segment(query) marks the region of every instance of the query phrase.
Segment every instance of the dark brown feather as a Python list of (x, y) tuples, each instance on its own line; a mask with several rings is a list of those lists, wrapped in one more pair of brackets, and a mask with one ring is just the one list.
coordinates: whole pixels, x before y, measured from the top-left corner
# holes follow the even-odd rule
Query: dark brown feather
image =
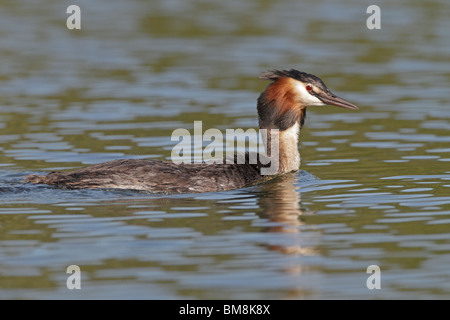
[(44, 176), (40, 175), (31, 175), (26, 177), (25, 181), (40, 184), (46, 184), (62, 188), (70, 189), (101, 188), (140, 190), (155, 193), (195, 193), (221, 191), (245, 187), (266, 179), (260, 173), (261, 164), (248, 164), (248, 156), (245, 164), (208, 164), (204, 163), (190, 164), (176, 164), (166, 161), (142, 159), (118, 160), (111, 161), (68, 172), (55, 172)]
[(260, 128), (269, 129), (276, 129), (283, 131), (291, 127), (297, 122), (303, 125), (306, 114), (306, 107), (301, 107), (295, 94), (295, 90), (292, 90), (293, 82), (293, 78), (283, 77), (277, 77), (273, 83), (269, 84), (265, 91), (261, 93), (257, 101), (257, 108)]

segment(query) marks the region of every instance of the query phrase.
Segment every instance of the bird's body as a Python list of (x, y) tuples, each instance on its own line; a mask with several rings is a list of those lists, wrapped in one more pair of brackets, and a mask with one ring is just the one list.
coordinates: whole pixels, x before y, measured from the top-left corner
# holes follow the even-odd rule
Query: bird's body
[[(230, 190), (240, 188), (262, 182), (281, 174), (298, 170), (300, 165), (300, 155), (298, 151), (298, 138), (299, 132), (305, 120), (307, 106), (325, 105), (329, 104), (351, 109), (358, 109), (354, 105), (332, 94), (321, 80), (313, 75), (292, 69), (288, 71), (273, 71), (263, 74), (260, 79), (273, 81), (259, 96), (257, 106), (260, 129), (267, 129), (269, 141), (265, 141), (268, 155), (277, 155), (277, 169), (269, 175), (263, 173), (262, 169), (268, 167), (267, 158), (262, 161), (262, 155), (257, 155), (257, 161), (251, 161), (247, 152), (244, 161), (237, 161), (237, 154), (232, 161), (226, 161), (222, 164), (218, 163), (184, 163), (178, 164), (166, 161), (140, 159), (128, 160), (115, 160), (67, 172), (54, 172), (44, 176), (40, 175), (31, 175), (26, 178), (27, 182), (51, 185), (57, 187), (71, 189), (99, 188), (140, 190), (153, 193), (195, 193)], [(276, 150), (271, 146), (277, 146)]]
[(199, 193), (215, 191), (223, 191), (240, 188), (251, 185), (264, 179), (260, 172), (258, 165), (246, 163), (242, 164), (191, 163), (177, 164), (167, 161), (148, 159), (126, 159), (124, 160), (115, 160), (67, 172), (54, 172), (44, 176), (32, 175), (27, 177), (28, 182), (52, 185), (58, 187), (72, 189), (97, 188), (139, 190), (148, 192), (169, 194), (178, 193)]

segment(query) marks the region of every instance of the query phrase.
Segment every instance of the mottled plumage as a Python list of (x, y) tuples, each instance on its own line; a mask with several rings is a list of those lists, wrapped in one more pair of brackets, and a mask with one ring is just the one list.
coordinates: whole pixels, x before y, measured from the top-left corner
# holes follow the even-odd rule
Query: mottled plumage
[(68, 172), (54, 172), (44, 176), (34, 175), (27, 176), (26, 182), (52, 185), (57, 187), (69, 189), (100, 188), (141, 190), (153, 193), (197, 193), (213, 191), (221, 191), (239, 188), (252, 184), (263, 179), (259, 172), (259, 165), (245, 164), (206, 164), (202, 163), (192, 164), (176, 164), (166, 161), (143, 159), (131, 159), (127, 160), (115, 160)]

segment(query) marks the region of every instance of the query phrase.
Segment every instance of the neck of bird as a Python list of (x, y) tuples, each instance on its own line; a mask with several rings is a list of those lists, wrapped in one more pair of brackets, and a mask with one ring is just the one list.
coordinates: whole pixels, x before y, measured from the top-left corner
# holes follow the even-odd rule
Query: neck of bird
[(300, 155), (298, 149), (298, 142), (299, 132), (305, 120), (306, 114), (306, 109), (299, 101), (297, 97), (290, 88), (286, 79), (282, 79), (275, 82), (268, 86), (264, 92), (259, 97), (257, 103), (257, 107), (260, 129), (267, 129), (266, 142), (265, 140), (266, 152), (269, 157), (278, 156), (278, 168), (277, 173), (285, 173), (298, 170), (300, 165)]
[(264, 140), (265, 140), (266, 153), (270, 158), (277, 157), (278, 159), (278, 168), (277, 173), (280, 174), (299, 170), (300, 164), (300, 154), (298, 150), (298, 142), (300, 127), (300, 125), (297, 121), (294, 125), (286, 130), (281, 131), (268, 128), (261, 127), (261, 129), (266, 129), (267, 135)]

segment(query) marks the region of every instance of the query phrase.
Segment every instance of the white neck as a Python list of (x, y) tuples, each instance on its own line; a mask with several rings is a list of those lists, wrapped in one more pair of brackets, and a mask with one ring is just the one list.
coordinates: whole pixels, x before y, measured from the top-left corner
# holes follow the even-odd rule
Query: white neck
[(300, 155), (298, 149), (298, 142), (299, 136), (300, 126), (298, 122), (296, 122), (295, 125), (286, 130), (280, 132), (279, 135), (279, 173), (285, 173), (298, 170), (300, 166)]
[(293, 126), (283, 131), (272, 130), (268, 129), (268, 135), (270, 138), (270, 144), (267, 140), (265, 142), (267, 153), (270, 157), (277, 156), (277, 148), (278, 150), (278, 168), (277, 173), (285, 173), (298, 170), (300, 166), (300, 155), (298, 149), (298, 144), (300, 125), (297, 121)]

